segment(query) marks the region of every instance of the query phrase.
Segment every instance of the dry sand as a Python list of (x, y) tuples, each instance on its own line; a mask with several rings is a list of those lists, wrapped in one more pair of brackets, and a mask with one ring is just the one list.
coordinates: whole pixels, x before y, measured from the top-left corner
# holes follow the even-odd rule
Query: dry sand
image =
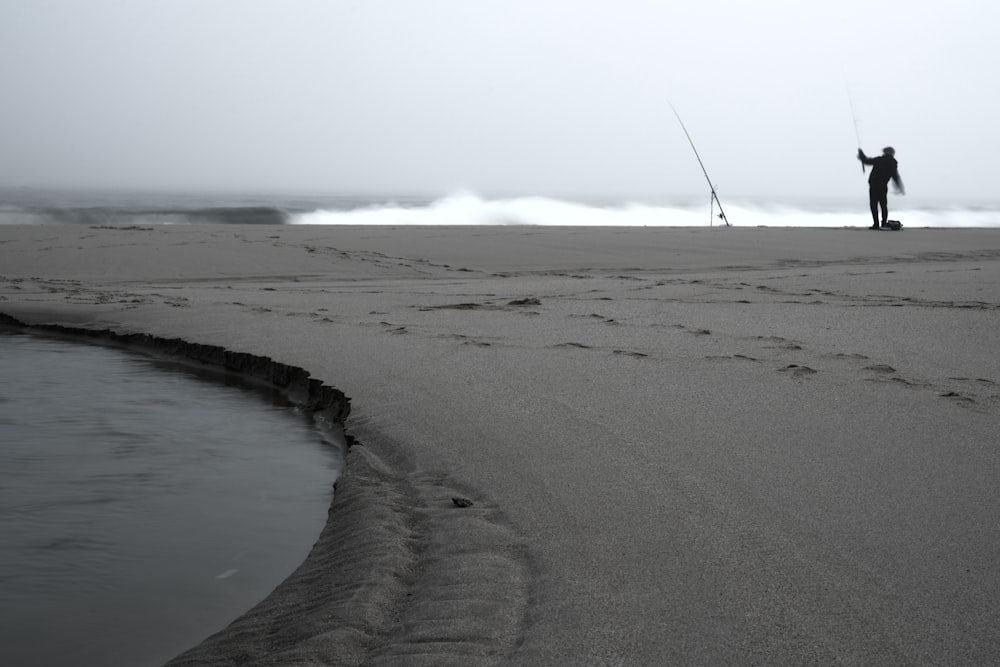
[(996, 664), (1000, 657), (1000, 353), (1000, 230), (692, 229), (303, 227), (299, 226), (26, 227), (0, 226), (0, 311), (24, 322), (152, 334), (259, 355), (301, 368), (352, 398), (346, 429), (354, 439), (325, 530), (308, 560), (260, 606), (177, 660), (177, 664), (638, 665), (683, 664)]

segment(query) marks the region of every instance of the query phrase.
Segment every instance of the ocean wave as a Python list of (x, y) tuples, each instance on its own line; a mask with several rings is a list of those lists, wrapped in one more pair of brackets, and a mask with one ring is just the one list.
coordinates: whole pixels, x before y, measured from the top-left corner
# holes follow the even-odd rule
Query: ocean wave
[[(296, 224), (422, 226), (521, 225), (558, 226), (687, 227), (724, 226), (727, 222), (719, 217), (720, 209), (706, 205), (658, 205), (631, 203), (604, 206), (540, 197), (526, 197), (503, 199), (484, 199), (472, 194), (461, 194), (419, 205), (377, 204), (349, 210), (321, 210), (292, 214), (289, 221)], [(858, 227), (871, 225), (871, 217), (865, 205), (850, 207), (843, 205), (809, 206), (778, 204), (737, 203), (725, 206), (726, 220), (736, 227)], [(1000, 208), (927, 208), (892, 209), (890, 217), (912, 228), (1000, 227)]]
[[(825, 228), (866, 227), (872, 224), (866, 201), (818, 205), (736, 201), (724, 203), (726, 220), (719, 218), (720, 209), (705, 202), (696, 204), (657, 204), (638, 202), (603, 204), (535, 196), (502, 198), (484, 198), (472, 193), (460, 193), (435, 200), (349, 197), (255, 201), (237, 204), (237, 200), (202, 201), (177, 204), (130, 202), (119, 205), (82, 205), (48, 200), (43, 204), (0, 204), (0, 224), (68, 224), (121, 226), (163, 224), (291, 224), (314, 225), (451, 226), (504, 225), (638, 227), (692, 227), (723, 226), (728, 222), (737, 227), (806, 227)], [(902, 206), (903, 201), (893, 200), (890, 218), (901, 221), (906, 228), (1000, 228), (1000, 206), (965, 207), (949, 206)]]
[(0, 210), (0, 224), (74, 224), (96, 226), (104, 225), (113, 226), (160, 224), (283, 224), (290, 222), (291, 214), (282, 208), (267, 206), (234, 206), (191, 208), (128, 208), (112, 206), (82, 207), (72, 206), (43, 206), (39, 207), (6, 207)]

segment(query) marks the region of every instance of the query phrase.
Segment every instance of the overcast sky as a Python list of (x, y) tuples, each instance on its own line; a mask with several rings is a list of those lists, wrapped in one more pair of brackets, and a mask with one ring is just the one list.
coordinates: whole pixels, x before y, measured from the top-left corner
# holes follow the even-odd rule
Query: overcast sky
[(706, 198), (708, 186), (670, 105), (676, 106), (722, 198), (794, 199), (867, 197), (864, 177), (854, 155), (858, 142), (872, 155), (893, 144), (910, 198), (958, 204), (1000, 200), (996, 176), (1000, 151), (1000, 39), (1000, 4), (992, 0), (827, 0), (202, 0), (0, 0), (0, 185), (442, 195), (465, 189), (485, 195), (546, 195), (667, 201)]

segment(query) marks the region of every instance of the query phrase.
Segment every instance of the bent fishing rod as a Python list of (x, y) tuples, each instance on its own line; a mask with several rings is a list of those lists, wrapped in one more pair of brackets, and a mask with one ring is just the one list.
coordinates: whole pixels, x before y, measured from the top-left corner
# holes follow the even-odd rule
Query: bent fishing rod
[[(693, 150), (697, 160), (710, 187), (711, 195), (710, 201), (712, 205), (718, 204), (720, 211), (718, 217), (724, 221), (727, 226), (731, 226), (723, 210), (721, 202), (718, 198), (714, 185), (708, 175), (701, 158), (687, 129), (673, 104), (668, 102), (671, 108), (687, 138)], [(709, 215), (714, 215), (714, 212)]]

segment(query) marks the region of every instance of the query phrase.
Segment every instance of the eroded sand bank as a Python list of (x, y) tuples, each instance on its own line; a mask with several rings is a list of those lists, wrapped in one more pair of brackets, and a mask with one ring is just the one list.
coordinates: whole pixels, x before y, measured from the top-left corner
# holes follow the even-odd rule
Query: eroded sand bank
[(178, 664), (257, 662), (261, 664), (813, 664), (984, 664), (1000, 655), (1000, 581), (994, 565), (1000, 540), (998, 478), (1000, 232), (992, 230), (907, 230), (901, 233), (815, 229), (375, 228), (207, 225), (118, 228), (71, 226), (0, 227), (0, 311), (23, 322), (152, 335), (264, 357), (298, 368), (352, 398), (347, 430), (354, 439), (326, 528), (309, 560), (266, 601), (221, 633), (178, 659)]

